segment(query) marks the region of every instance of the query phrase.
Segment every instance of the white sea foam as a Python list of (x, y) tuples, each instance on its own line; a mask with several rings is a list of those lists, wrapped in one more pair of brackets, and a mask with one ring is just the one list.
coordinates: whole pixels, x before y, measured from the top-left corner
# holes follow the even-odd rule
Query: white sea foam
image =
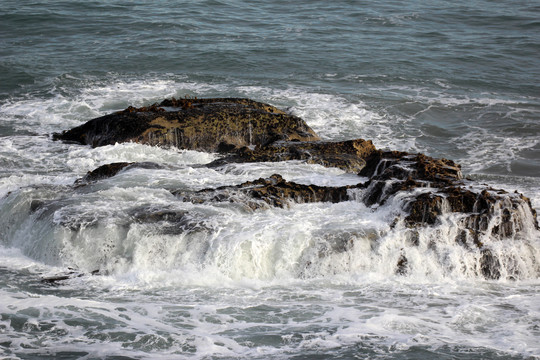
[(25, 186), (54, 185), (62, 186), (72, 184), (75, 178), (73, 174), (66, 172), (65, 161), (65, 150), (67, 147), (59, 143), (52, 143), (47, 137), (41, 136), (9, 136), (0, 138), (0, 163), (2, 167), (0, 170), (0, 199), (9, 192)]
[(284, 162), (268, 162), (248, 164), (229, 164), (219, 168), (218, 171), (228, 175), (233, 175), (235, 179), (246, 181), (252, 180), (258, 177), (267, 178), (274, 174), (279, 174), (289, 181), (307, 185), (312, 184), (320, 186), (337, 186), (354, 185), (368, 180), (353, 173), (349, 173), (337, 168), (330, 168), (315, 164), (308, 164), (302, 161), (286, 161)]
[(179, 150), (175, 148), (166, 149), (133, 143), (109, 145), (97, 148), (82, 147), (78, 146), (71, 147), (67, 157), (67, 165), (72, 169), (78, 173), (82, 173), (93, 170), (99, 166), (116, 162), (146, 162), (155, 163), (161, 165), (170, 165), (175, 166), (203, 164), (209, 163), (217, 158), (216, 154), (187, 150)]
[[(175, 181), (168, 177), (176, 173), (166, 171), (144, 186), (137, 186), (137, 179), (144, 179), (144, 170), (135, 170), (110, 181), (93, 185), (93, 193), (87, 190), (72, 192), (68, 198), (47, 200), (55, 191), (37, 188), (16, 192), (6, 198), (2, 211), (12, 216), (2, 235), (5, 245), (21, 248), (26, 255), (51, 265), (76, 267), (88, 272), (98, 269), (114, 274), (132, 273), (145, 276), (168, 275), (171, 271), (195, 275), (180, 277), (180, 284), (189, 285), (182, 281), (201, 278), (238, 281), (245, 278), (260, 280), (309, 278), (370, 272), (393, 278), (402, 255), (406, 257), (409, 276), (419, 279), (474, 278), (481, 276), (482, 251), (456, 245), (455, 240), (460, 230), (459, 215), (449, 214), (441, 218), (441, 225), (419, 229), (416, 241), (410, 240), (411, 231), (399, 223), (392, 229), (389, 224), (400, 214), (403, 199), (397, 196), (375, 211), (356, 201), (333, 204), (297, 204), (288, 209), (269, 209), (253, 211), (240, 203), (191, 204), (182, 202), (163, 187), (175, 189)], [(540, 256), (531, 219), (525, 213), (522, 217), (525, 228), (516, 239), (494, 241), (482, 239), (501, 263), (501, 277), (536, 278), (540, 272), (534, 260)], [(154, 212), (158, 214), (164, 211), (179, 215), (175, 220), (152, 218)], [(45, 203), (34, 212), (30, 211), (34, 198)], [(184, 190), (202, 185), (179, 180)], [(223, 183), (218, 171), (217, 178), (208, 182)], [(168, 278), (159, 280), (160, 284), (170, 282)], [(211, 178), (211, 172), (201, 172)]]
[(369, 90), (377, 91), (391, 95), (395, 95), (408, 100), (424, 104), (431, 105), (459, 106), (464, 105), (483, 106), (506, 105), (534, 105), (536, 100), (535, 98), (521, 96), (513, 98), (496, 93), (489, 93), (487, 92), (475, 94), (467, 93), (456, 93), (457, 88), (440, 79), (435, 79), (434, 83), (438, 88), (428, 84), (424, 86), (416, 85), (398, 85), (394, 84), (386, 86), (372, 86)]
[(528, 149), (532, 149), (538, 145), (538, 139), (531, 137), (506, 136), (502, 134), (498, 134), (494, 133), (488, 129), (476, 126), (471, 126), (467, 132), (455, 140), (456, 145), (467, 152), (462, 161), (467, 173), (483, 173), (488, 172), (512, 174), (512, 162), (520, 157), (521, 152)]
[[(420, 229), (416, 240), (399, 219), (407, 193), (396, 196), (380, 207), (367, 207), (360, 202), (361, 190), (351, 191), (351, 201), (339, 203), (293, 204), (288, 208), (251, 209), (239, 203), (219, 202), (204, 204), (184, 203), (169, 190), (193, 191), (240, 183), (278, 173), (291, 182), (322, 185), (350, 185), (367, 180), (343, 171), (297, 161), (273, 163), (233, 164), (212, 168), (202, 166), (218, 158), (215, 154), (155, 148), (136, 144), (119, 144), (96, 148), (62, 144), (43, 137), (13, 135), (0, 139), (0, 160), (6, 167), (0, 181), (0, 283), (0, 345), (0, 356), (19, 358), (53, 355), (92, 358), (123, 356), (144, 359), (184, 356), (199, 359), (213, 357), (286, 358), (293, 354), (353, 357), (360, 353), (412, 357), (418, 349), (438, 356), (463, 351), (487, 358), (499, 351), (509, 356), (539, 356), (537, 319), (538, 321), (539, 232), (529, 226), (521, 235), (500, 240), (481, 239), (502, 262), (502, 279), (486, 282), (478, 272), (481, 252), (455, 243), (459, 214), (443, 214), (440, 224)], [(224, 92), (270, 102), (306, 119), (322, 135), (332, 139), (359, 137), (375, 139), (377, 146), (407, 150), (422, 147), (412, 135), (399, 133), (411, 123), (409, 118), (398, 119), (370, 110), (362, 101), (302, 88), (275, 89), (262, 87), (197, 83), (178, 77), (163, 79), (103, 82), (87, 81), (88, 86), (75, 92), (67, 86), (49, 99), (31, 98), (2, 104), (1, 116), (19, 129), (40, 133), (56, 131), (79, 124), (89, 118), (132, 105), (146, 105), (169, 96), (217, 96)], [(479, 160), (470, 158), (465, 164), (470, 171), (481, 171), (490, 155), (499, 160), (514, 157), (527, 142), (517, 145), (499, 139), (489, 142), (490, 133), (482, 133), (483, 144), (463, 136)], [(117, 161), (158, 163), (159, 169), (129, 168), (114, 177), (74, 188), (73, 182), (98, 166)], [(538, 207), (540, 192), (533, 180), (483, 176), (479, 179), (511, 190), (532, 191), (532, 203)], [(41, 278), (73, 272), (73, 277), (54, 287), (39, 283)], [(398, 276), (395, 271), (402, 255), (407, 258), (407, 274)], [(435, 105), (452, 106), (452, 100), (437, 100)], [(492, 156), (487, 149), (495, 148), (500, 152)], [(89, 272), (99, 269), (101, 275), (91, 276)], [(500, 319), (511, 320), (499, 327)]]
[[(143, 288), (111, 287), (105, 292), (99, 290), (110, 281), (110, 277), (95, 277), (91, 279), (78, 278), (62, 289), (63, 293), (74, 292), (68, 297), (46, 294), (16, 294), (5, 291), (0, 292), (0, 311), (6, 320), (0, 322), (3, 332), (0, 339), (11, 342), (10, 349), (21, 354), (45, 353), (40, 338), (47, 337), (47, 348), (58, 353), (86, 352), (92, 357), (120, 355), (141, 358), (166, 358), (178, 352), (190, 358), (201, 359), (211, 356), (262, 358), (270, 356), (284, 357), (290, 352), (334, 354), (333, 350), (340, 349), (352, 354), (361, 351), (376, 351), (387, 356), (405, 354), (408, 350), (419, 346), (442, 352), (448, 347), (474, 353), (479, 348), (485, 351), (499, 351), (518, 356), (536, 356), (540, 350), (536, 343), (535, 329), (531, 332), (533, 321), (539, 314), (535, 310), (538, 301), (529, 290), (536, 284), (523, 284), (519, 286), (493, 285), (480, 282), (423, 284), (394, 281), (359, 283), (352, 286), (334, 285), (330, 279), (252, 288), (240, 286), (221, 288), (212, 287), (151, 290)], [(515, 318), (504, 327), (498, 326), (500, 316), (506, 317), (510, 312)], [(93, 294), (77, 295), (78, 288), (89, 288)]]
[(34, 133), (45, 134), (69, 129), (93, 118), (112, 112), (121, 110), (129, 106), (146, 106), (172, 96), (181, 97), (195, 93), (216, 92), (223, 88), (218, 85), (204, 84), (183, 81), (182, 78), (164, 79), (156, 78), (127, 80), (119, 78), (115, 79), (112, 73), (112, 81), (105, 82), (90, 78), (76, 80), (74, 85), (71, 80), (66, 85), (64, 80), (58, 79), (59, 85), (51, 90), (51, 94), (41, 97), (28, 97), (21, 99), (12, 99), (0, 105), (0, 115), (2, 120), (20, 131), (25, 130)]
[(302, 118), (322, 137), (326, 139), (339, 140), (358, 138), (372, 139), (376, 144), (380, 137), (391, 130), (385, 126), (381, 115), (371, 110), (361, 101), (357, 99), (353, 101), (337, 95), (320, 92), (315, 92), (309, 89), (294, 87), (283, 89), (276, 89), (257, 86), (244, 86), (238, 88), (244, 95), (254, 97), (288, 109), (293, 114)]
[[(56, 169), (59, 175), (43, 176), (41, 182), (31, 175), (14, 175), (3, 178), (3, 194), (28, 185), (48, 185), (65, 186), (94, 168), (112, 162), (152, 162), (162, 165), (160, 169), (130, 169), (109, 180), (93, 185), (95, 194), (76, 195), (73, 204), (64, 204), (45, 218), (60, 226), (61, 230), (48, 226), (32, 228), (32, 218), (19, 232), (29, 243), (38, 230), (60, 254), (47, 258), (62, 262), (76, 261), (89, 270), (103, 266), (114, 270), (113, 258), (120, 262), (122, 271), (137, 270), (136, 261), (140, 261), (144, 269), (154, 267), (153, 261), (158, 261), (164, 269), (187, 266), (192, 262), (217, 269), (227, 277), (238, 279), (251, 274), (253, 278), (269, 279), (276, 277), (318, 276), (329, 273), (352, 273), (367, 269), (392, 275), (401, 252), (403, 232), (380, 228), (369, 209), (357, 209), (352, 219), (346, 220), (336, 206), (328, 206), (338, 212), (327, 216), (342, 218), (327, 231), (316, 230), (324, 215), (315, 205), (295, 206), (295, 214), (267, 212), (269, 227), (282, 228), (283, 216), (291, 218), (285, 222), (290, 231), (258, 233), (258, 223), (246, 229), (245, 224), (255, 219), (252, 213), (244, 213), (241, 207), (228, 209), (223, 205), (216, 204), (218, 212), (207, 216), (207, 208), (172, 203), (174, 209), (191, 211), (205, 218), (204, 222), (213, 228), (209, 233), (181, 236), (152, 235), (144, 226), (130, 224), (130, 219), (114, 214), (126, 212), (137, 206), (159, 205), (165, 208), (174, 198), (167, 190), (195, 190), (223, 185), (232, 185), (277, 173), (292, 181), (322, 185), (351, 185), (365, 180), (337, 169), (331, 169), (295, 162), (226, 165), (219, 168), (197, 167), (217, 159), (216, 155), (175, 149), (163, 149), (135, 144), (117, 144), (93, 149), (86, 147), (56, 143), (53, 147), (46, 137), (31, 146), (20, 137), (3, 139), (6, 159), (15, 155), (35, 169)], [(275, 89), (256, 86), (230, 86), (235, 92), (249, 97), (264, 98), (273, 103), (287, 105), (292, 112), (303, 117), (321, 133), (331, 138), (350, 137), (366, 128), (379, 133), (379, 139), (391, 138), (393, 131), (384, 117), (368, 110), (362, 102), (300, 88)], [(7, 116), (32, 118), (35, 126), (58, 126), (57, 120), (43, 121), (45, 110), (57, 115), (67, 114), (75, 118), (82, 114), (75, 105), (79, 103), (89, 104), (100, 112), (129, 105), (141, 105), (187, 90), (196, 91), (198, 96), (221, 89), (218, 85), (191, 83), (179, 78), (154, 81), (149, 80), (128, 82), (118, 80), (108, 84), (89, 82), (89, 86), (76, 93), (72, 99), (49, 99), (37, 114), (28, 110), (38, 99), (5, 105)], [(84, 255), (89, 249), (86, 244), (96, 237), (103, 239), (102, 247), (111, 242), (117, 250), (91, 258)], [(171, 258), (139, 259), (135, 254), (147, 255), (148, 249), (171, 246), (168, 242), (180, 247), (172, 252)], [(400, 212), (399, 204), (377, 210), (376, 216), (389, 218)], [(203, 238), (196, 240), (208, 248), (194, 250), (194, 259), (185, 248), (197, 236)], [(281, 253), (293, 254), (286, 265), (267, 260)], [(346, 250), (327, 256), (324, 247), (329, 242)], [(33, 199), (44, 196), (37, 190), (22, 202), (27, 208)], [(360, 229), (346, 231), (349, 222), (355, 223), (362, 217)], [(297, 225), (298, 218), (309, 222), (313, 228)], [(365, 256), (364, 250), (375, 248), (375, 255)], [(417, 271), (421, 273), (434, 273), (435, 267)], [(37, 254), (40, 248), (33, 243), (31, 253)], [(314, 264), (300, 270), (300, 262)], [(286, 241), (280, 237), (286, 232), (292, 235)], [(197, 251), (204, 252), (205, 259), (197, 258)], [(71, 224), (75, 230), (65, 230), (66, 224)], [(392, 243), (401, 244), (388, 248), (384, 246)], [(145, 249), (141, 237), (149, 242)], [(426, 254), (419, 252), (416, 257), (420, 259)], [(455, 262), (463, 254), (455, 253)], [(242, 261), (250, 265), (242, 270)], [(246, 233), (244, 241), (237, 234)], [(215, 243), (227, 244), (212, 248)], [(76, 239), (74, 245), (67, 238)], [(342, 136), (331, 129), (342, 131)], [(432, 237), (426, 229), (426, 238)], [(70, 93), (65, 88), (61, 94)], [(238, 258), (229, 256), (236, 253)]]

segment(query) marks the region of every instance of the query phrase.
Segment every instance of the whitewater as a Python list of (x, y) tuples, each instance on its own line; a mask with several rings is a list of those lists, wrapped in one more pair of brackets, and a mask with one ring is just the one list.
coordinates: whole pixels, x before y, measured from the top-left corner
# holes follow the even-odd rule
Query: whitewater
[[(216, 153), (124, 143), (95, 148), (52, 140), (51, 135), (130, 106), (145, 106), (172, 97), (245, 97), (268, 103), (302, 118), (325, 140), (370, 139), (378, 148), (414, 152), (451, 159), (461, 164), (464, 176), (476, 182), (528, 196), (535, 211), (540, 211), (540, 61), (540, 8), (523, 1), (492, 4), (482, 1), (431, 4), (388, 4), (301, 2), (295, 4), (279, 1), (255, 5), (237, 1), (204, 1), (192, 4), (125, 2), (113, 0), (84, 3), (7, 1), (0, 10), (0, 233), (0, 357), (7, 359), (355, 359), (540, 359), (540, 233), (529, 214), (523, 232), (490, 244), (490, 250), (503, 261), (500, 279), (486, 280), (478, 271), (482, 253), (454, 243), (460, 215), (445, 213), (437, 224), (422, 228), (414, 245), (405, 224), (393, 222), (403, 211), (401, 194), (380, 206), (365, 206), (360, 190), (350, 190), (348, 202), (291, 204), (287, 207), (251, 209), (239, 203), (185, 203), (172, 193), (234, 185), (279, 173), (287, 181), (325, 186), (354, 185), (367, 180), (340, 169), (296, 161), (205, 166), (222, 156)], [(129, 168), (112, 177), (80, 186), (77, 181), (99, 166), (116, 162), (140, 162), (148, 165)], [(410, 271), (399, 275), (395, 265), (406, 254)], [(42, 280), (66, 275), (66, 280), (50, 283)]]

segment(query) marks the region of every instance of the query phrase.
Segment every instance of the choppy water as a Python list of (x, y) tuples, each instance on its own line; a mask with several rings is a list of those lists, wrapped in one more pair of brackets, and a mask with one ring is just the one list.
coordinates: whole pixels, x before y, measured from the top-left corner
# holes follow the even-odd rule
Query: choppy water
[[(10, 359), (79, 358), (87, 359), (224, 358), (295, 359), (333, 358), (410, 359), (519, 359), (540, 357), (539, 232), (531, 228), (516, 238), (493, 243), (491, 251), (507, 258), (508, 277), (519, 269), (518, 280), (485, 280), (475, 271), (480, 255), (453, 244), (456, 218), (448, 214), (441, 225), (422, 231), (417, 248), (408, 245), (404, 228), (389, 226), (400, 209), (398, 199), (376, 210), (354, 200), (337, 204), (296, 204), (287, 209), (248, 210), (235, 204), (191, 204), (178, 201), (169, 190), (193, 190), (243, 182), (278, 173), (288, 180), (323, 185), (357, 184), (357, 175), (298, 162), (239, 164), (212, 169), (201, 166), (217, 158), (214, 154), (122, 144), (94, 149), (51, 141), (49, 134), (76, 126), (92, 118), (133, 105), (147, 105), (171, 96), (248, 97), (280, 107), (300, 116), (324, 139), (371, 138), (377, 147), (416, 152), (456, 160), (467, 177), (505, 190), (523, 192), (540, 211), (540, 5), (530, 1), (387, 2), (341, 1), (277, 1), (248, 3), (240, 1), (110, 1), (2, 1), (0, 14), (0, 356)], [(119, 161), (147, 161), (163, 165), (162, 169), (131, 169), (109, 179), (76, 189), (73, 182), (100, 165)], [(40, 283), (41, 278), (66, 273), (71, 268), (84, 274), (99, 269), (103, 275), (75, 277), (55, 287)], [(145, 214), (165, 210), (182, 215), (183, 223), (141, 221)], [(408, 276), (395, 275), (395, 263), (404, 251), (412, 267)]]

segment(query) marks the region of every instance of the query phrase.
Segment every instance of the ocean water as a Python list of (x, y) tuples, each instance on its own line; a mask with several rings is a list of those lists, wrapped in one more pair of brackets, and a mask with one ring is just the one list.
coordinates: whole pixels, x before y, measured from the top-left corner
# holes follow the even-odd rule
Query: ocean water
[[(3, 0), (0, 7), (0, 359), (540, 359), (540, 232), (529, 222), (522, 233), (490, 243), (490, 250), (504, 262), (500, 280), (487, 280), (477, 273), (481, 253), (455, 244), (458, 216), (446, 213), (439, 224), (421, 230), (417, 247), (409, 243), (405, 226), (390, 226), (402, 210), (399, 195), (381, 207), (367, 207), (355, 198), (343, 203), (291, 204), (290, 208), (249, 210), (238, 204), (194, 204), (180, 202), (170, 190), (192, 190), (236, 184), (278, 173), (290, 181), (327, 185), (355, 184), (365, 180), (354, 174), (301, 162), (231, 164), (217, 168), (204, 167), (220, 155), (177, 149), (164, 149), (135, 144), (119, 144), (97, 148), (53, 142), (50, 135), (128, 106), (144, 106), (169, 97), (247, 97), (277, 106), (303, 118), (321, 137), (331, 140), (370, 138), (378, 148), (419, 152), (460, 162), (464, 175), (480, 183), (525, 194), (540, 212), (540, 4), (532, 0), (395, 2), (275, 0), (263, 2), (204, 0), (194, 2), (99, 0), (86, 2)], [(73, 187), (74, 182), (98, 166), (119, 161), (158, 163), (159, 169), (134, 168), (84, 187)], [(410, 269), (407, 275), (396, 275), (395, 264), (406, 253)], [(72, 278), (52, 286), (40, 280), (70, 273)], [(166, 211), (175, 216), (151, 221), (146, 216)]]

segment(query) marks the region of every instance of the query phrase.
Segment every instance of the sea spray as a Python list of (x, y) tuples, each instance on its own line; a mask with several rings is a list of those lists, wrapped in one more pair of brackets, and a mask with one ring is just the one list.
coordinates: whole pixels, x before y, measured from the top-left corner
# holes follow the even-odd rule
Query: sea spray
[(436, 225), (411, 228), (400, 219), (407, 197), (406, 193), (394, 197), (384, 205), (375, 209), (353, 199), (342, 203), (291, 204), (288, 209), (251, 209), (239, 203), (200, 205), (179, 201), (167, 190), (160, 188), (163, 183), (155, 182), (156, 188), (126, 186), (133, 183), (143, 169), (137, 169), (111, 181), (68, 190), (69, 196), (55, 197), (51, 189), (31, 188), (19, 190), (8, 195), (3, 202), (2, 211), (12, 215), (3, 217), (2, 238), (5, 245), (21, 248), (26, 255), (55, 266), (73, 267), (88, 273), (97, 270), (112, 274), (139, 271), (191, 269), (202, 274), (209, 268), (230, 279), (318, 278), (339, 274), (372, 272), (390, 276), (410, 276), (433, 279), (490, 277), (508, 279), (535, 279), (540, 271), (535, 260), (539, 254), (534, 238), (537, 233), (530, 210), (524, 207), (519, 208), (515, 233), (493, 236), (491, 230), (501, 222), (500, 215), (495, 214), (480, 239), (462, 238), (462, 243), (457, 242), (463, 229), (463, 214), (443, 213)]
[[(511, 221), (506, 224), (521, 231), (472, 236), (463, 232), (463, 217), (446, 211), (436, 222), (417, 229), (406, 223), (407, 192), (380, 207), (362, 205), (363, 189), (349, 190), (350, 201), (336, 204), (290, 204), (289, 208), (248, 211), (240, 203), (188, 204), (174, 197), (170, 190), (195, 191), (251, 181), (278, 173), (288, 181), (325, 186), (354, 185), (368, 180), (352, 174), (297, 162), (238, 164), (209, 169), (202, 166), (218, 158), (215, 154), (189, 153), (125, 144), (95, 149), (50, 141), (49, 135), (130, 106), (141, 107), (172, 97), (246, 97), (271, 104), (301, 117), (326, 140), (357, 138), (371, 139), (378, 148), (420, 153), (461, 163), (463, 175), (487, 186), (530, 196), (533, 209), (540, 209), (538, 138), (539, 134), (539, 8), (528, 1), (487, 2), (373, 2), (362, 7), (353, 2), (266, 2), (250, 7), (232, 2), (207, 1), (187, 2), (179, 7), (139, 2), (25, 2), (4, 0), (0, 12), (3, 27), (0, 94), (0, 358), (16, 359), (114, 359), (198, 359), (415, 358), (528, 359), (540, 357), (539, 307), (537, 266), (538, 230)], [(129, 168), (111, 178), (73, 188), (75, 181), (108, 162), (142, 162), (156, 163), (160, 169)], [(482, 258), (501, 262), (499, 279), (486, 279), (481, 271)], [(503, 212), (486, 221), (486, 228), (496, 229)], [(68, 276), (66, 280), (49, 283), (42, 280)]]

